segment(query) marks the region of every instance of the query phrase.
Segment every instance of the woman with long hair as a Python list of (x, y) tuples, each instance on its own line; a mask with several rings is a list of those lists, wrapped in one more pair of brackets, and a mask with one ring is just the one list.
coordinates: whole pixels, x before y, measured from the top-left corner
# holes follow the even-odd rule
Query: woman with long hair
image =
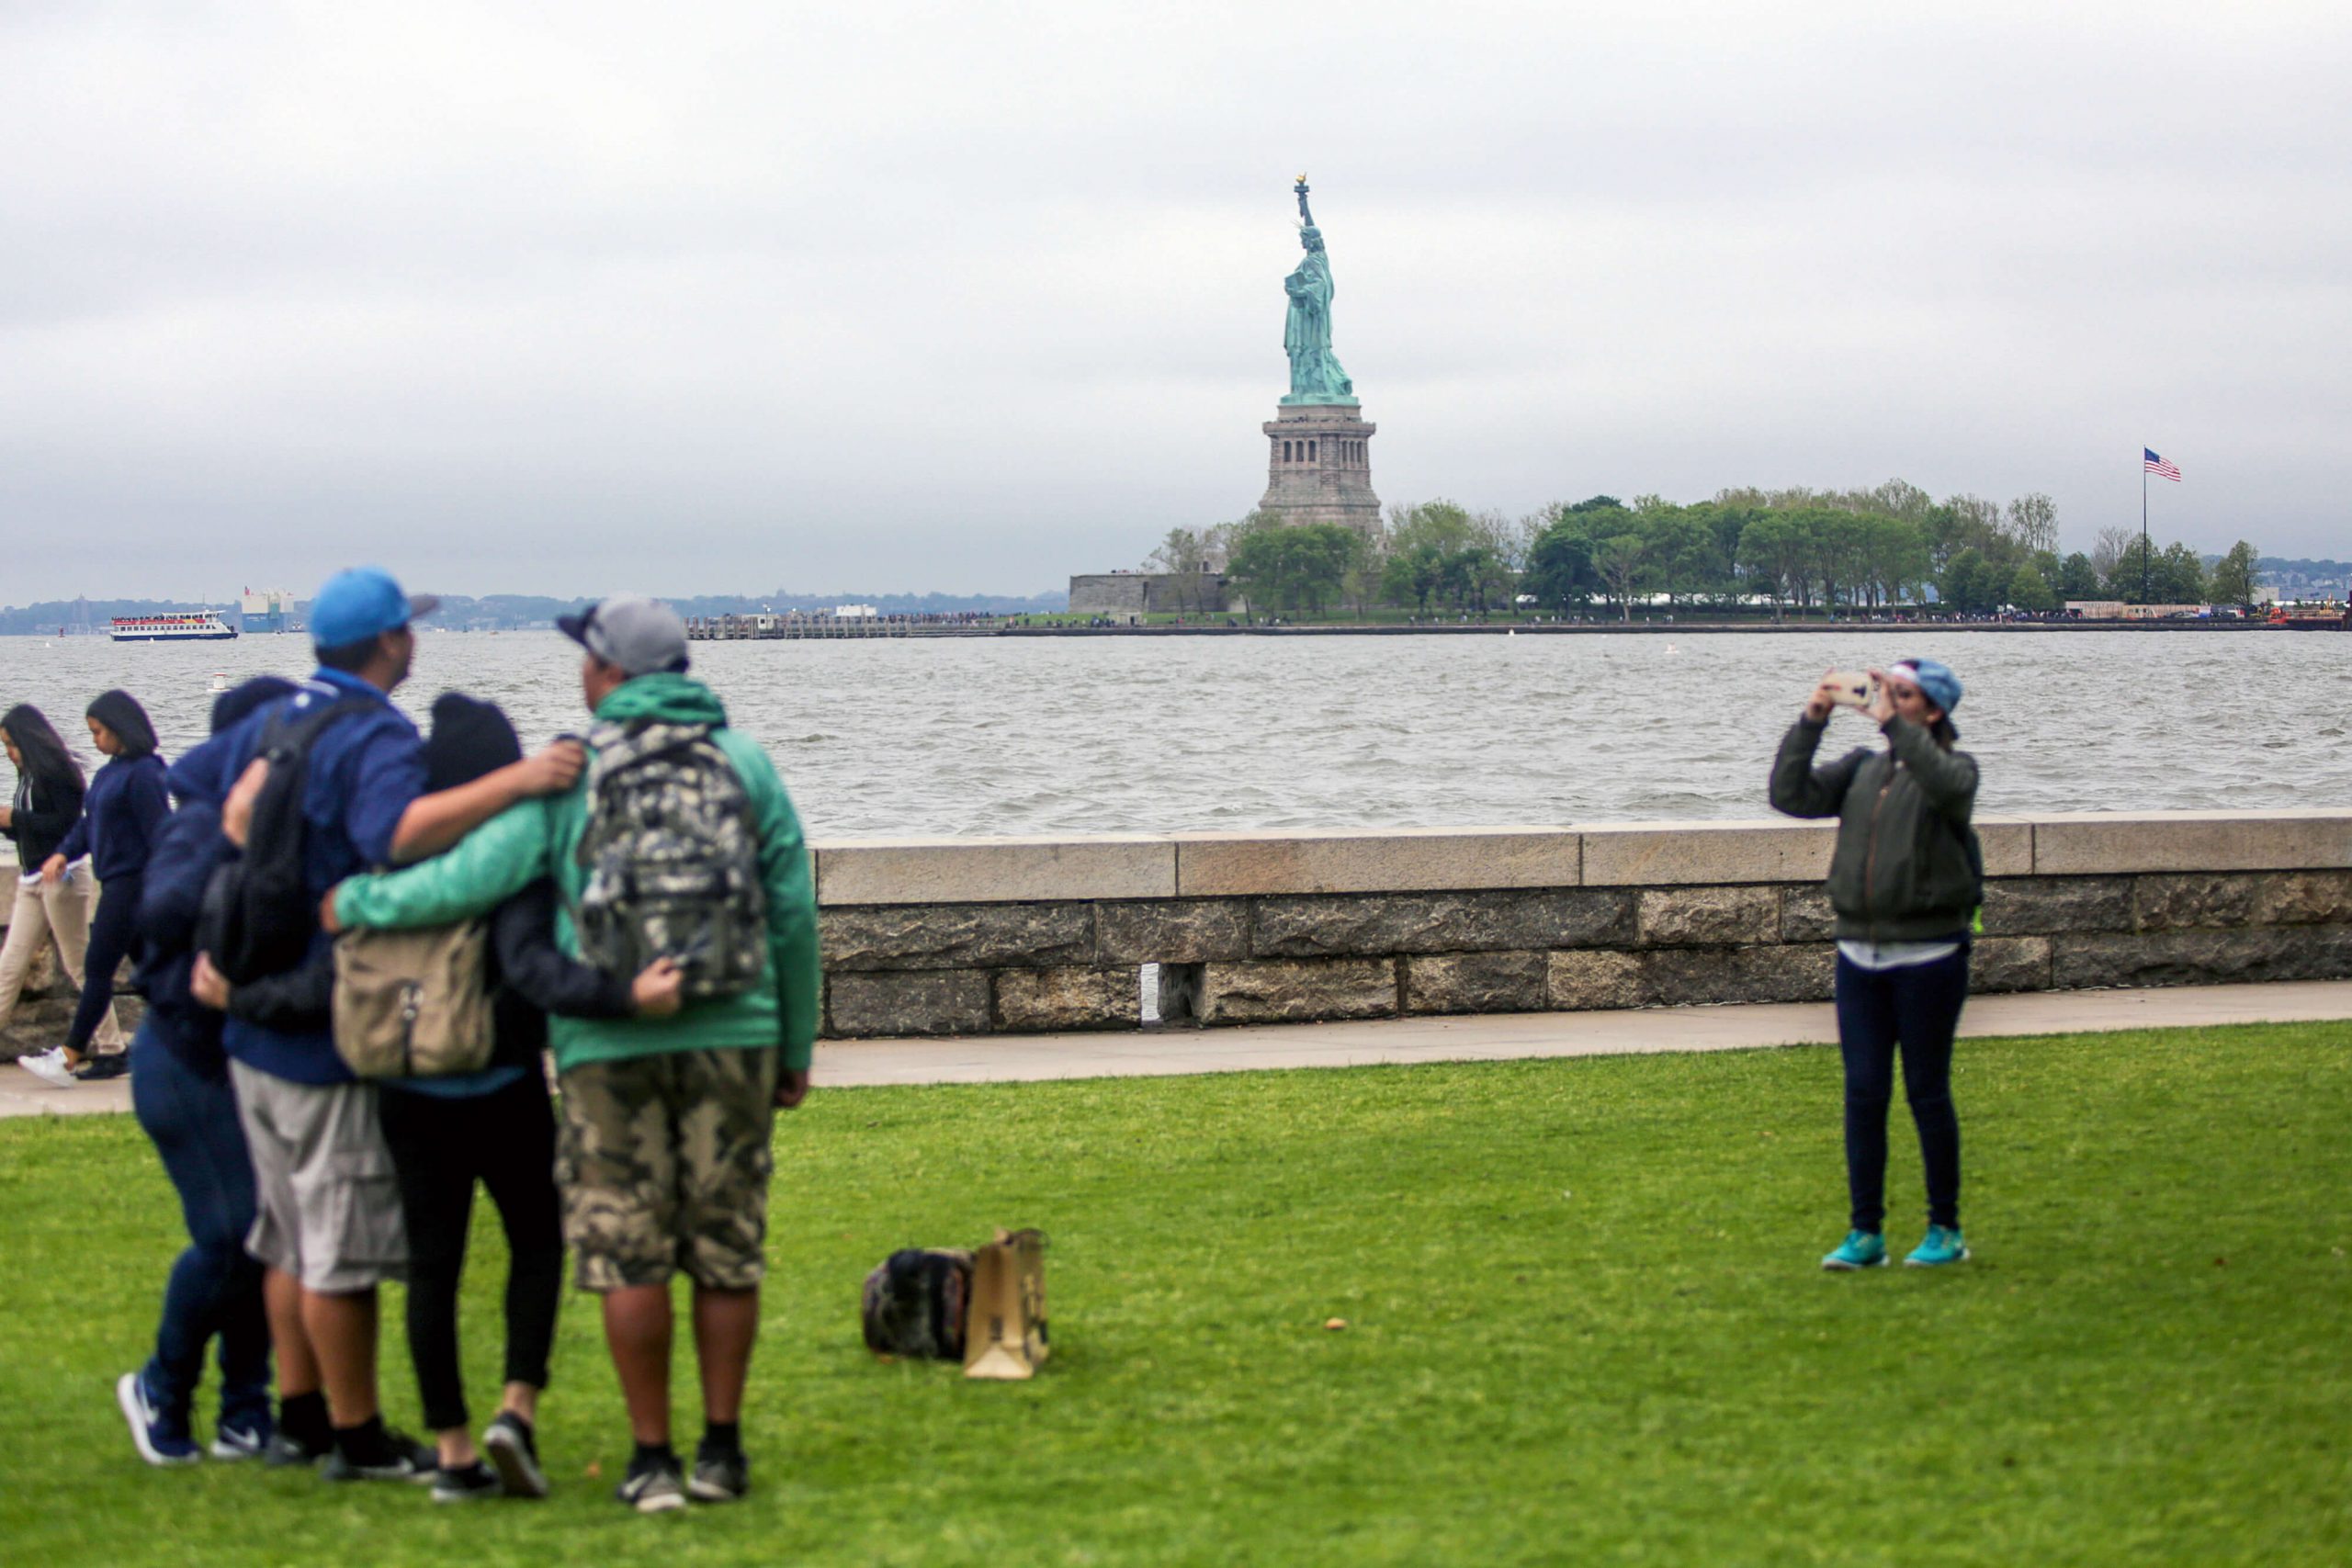
[(91, 926), (79, 1006), (65, 1043), (51, 1053), (22, 1060), (26, 1069), (61, 1088), (84, 1080), (119, 1077), (129, 1071), (129, 1052), (123, 1048), (84, 1058), (102, 1021), (111, 1019), (116, 972), (133, 953), (145, 866), (156, 837), (171, 811), (166, 768), (157, 750), (156, 732), (142, 707), (127, 693), (112, 689), (92, 701), (85, 716), (93, 744), (109, 759), (89, 784), (81, 817), (40, 867), (44, 884), (61, 886), (74, 863), (86, 855), (101, 893)]
[(1850, 1202), (1849, 1233), (1821, 1264), (1839, 1271), (1883, 1266), (1889, 1259), (1883, 1234), (1887, 1127), (1896, 1056), (1922, 1150), (1928, 1201), (1927, 1235), (1905, 1261), (1915, 1268), (1956, 1264), (1970, 1257), (1960, 1225), (1960, 1127), (1950, 1088), (1953, 1044), (1968, 987), (1972, 927), (1981, 893), (1981, 859), (1971, 821), (1980, 778), (1976, 761), (1955, 746), (1957, 732), (1950, 716), (1962, 698), (1962, 684), (1947, 665), (1919, 658), (1871, 672), (1875, 688), (1866, 713), (1886, 739), (1885, 750), (1860, 748), (1818, 768), (1813, 760), (1835, 705), (1850, 699), (1838, 682), (1825, 678), (1781, 743), (1770, 780), (1770, 804), (1792, 817), (1840, 818), (1826, 889), (1837, 919), (1836, 1005), (1844, 1072), (1844, 1122)]
[[(81, 816), (86, 783), (79, 762), (39, 708), (17, 704), (0, 716), (0, 741), (17, 774), (12, 799), (0, 808), (0, 831), (15, 847), (18, 874), (5, 944), (0, 944), (0, 1029), (10, 1024), (28, 974), (44, 946), (52, 949), (60, 970), (79, 991), (90, 927), (91, 878), (84, 867), (50, 884), (40, 875), (40, 868), (63, 841)], [(101, 1052), (122, 1049), (120, 1032), (110, 1013), (100, 1023), (94, 1039)]]

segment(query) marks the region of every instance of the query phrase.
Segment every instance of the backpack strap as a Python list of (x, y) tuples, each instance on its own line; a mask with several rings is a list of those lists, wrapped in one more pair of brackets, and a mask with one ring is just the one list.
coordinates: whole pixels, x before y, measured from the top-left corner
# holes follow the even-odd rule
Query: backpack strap
[(291, 702), (281, 706), (265, 726), (255, 754), (264, 756), (280, 752), (306, 757), (311, 746), (327, 728), (343, 718), (382, 705), (376, 699), (345, 694), (321, 707), (297, 714)]

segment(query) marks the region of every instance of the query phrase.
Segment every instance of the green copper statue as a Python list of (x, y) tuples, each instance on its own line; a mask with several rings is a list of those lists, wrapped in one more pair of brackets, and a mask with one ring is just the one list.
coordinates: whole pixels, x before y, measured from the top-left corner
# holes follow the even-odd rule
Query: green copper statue
[(1286, 405), (1356, 405), (1351, 382), (1332, 353), (1330, 310), (1334, 289), (1322, 236), (1313, 221), (1308, 204), (1309, 186), (1302, 175), (1295, 186), (1301, 223), (1301, 241), (1306, 254), (1300, 265), (1284, 280), (1288, 302), (1283, 345), (1290, 360), (1290, 391), (1280, 400)]

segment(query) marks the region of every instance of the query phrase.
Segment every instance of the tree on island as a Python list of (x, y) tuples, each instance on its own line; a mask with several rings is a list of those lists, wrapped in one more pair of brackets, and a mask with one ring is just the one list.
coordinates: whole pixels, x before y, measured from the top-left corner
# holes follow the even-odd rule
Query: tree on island
[[(1954, 614), (1991, 614), (2007, 606), (2043, 614), (2068, 601), (2142, 597), (2140, 536), (2120, 526), (2101, 530), (2090, 551), (2059, 555), (2057, 509), (2047, 494), (2030, 491), (2004, 504), (1964, 491), (1939, 500), (1897, 478), (1866, 490), (1725, 489), (1706, 502), (1679, 505), (1649, 493), (1627, 502), (1610, 493), (1552, 505), (1518, 520), (1440, 500), (1392, 508), (1386, 529), (1355, 538), (1334, 584), (1321, 558), (1301, 546), (1257, 545), (1247, 559), (1260, 577), (1256, 598), (1293, 614), (1342, 604), (1361, 617), (1379, 603), (1420, 615), (1444, 610), (1486, 614), (1526, 596), (1552, 614), (1607, 600), (1628, 621), (1634, 596), (1661, 592), (1671, 605), (1736, 611), (1769, 599), (1776, 621), (1790, 614), (1878, 614), (1933, 603)], [(1170, 571), (1239, 548), (1240, 540), (1283, 525), (1274, 514), (1255, 514), (1244, 523), (1199, 533), (1172, 530), (1149, 564)], [(2208, 594), (2203, 561), (2184, 544), (2173, 544), (2146, 563), (2149, 591), (2160, 603), (2200, 603)], [(2241, 604), (2250, 599), (2262, 559), (2241, 541), (2225, 570), (2217, 564), (2213, 597)]]
[(2103, 591), (2099, 575), (2088, 556), (2079, 551), (2067, 556), (2061, 566), (2059, 577), (2054, 586), (2062, 601), (2093, 601), (2100, 598)]
[(2259, 556), (2255, 547), (2241, 538), (2216, 562), (2211, 573), (2208, 586), (2212, 603), (2236, 605), (2242, 608), (2250, 607), (2254, 599)]
[(1363, 536), (1355, 528), (1335, 524), (1290, 525), (1260, 522), (1245, 527), (1232, 545), (1227, 563), (1228, 575), (1242, 586), (1253, 609), (1272, 609), (1292, 615), (1317, 615), (1340, 592), (1346, 574), (1363, 548)]
[(1637, 534), (1629, 532), (1611, 536), (1597, 542), (1593, 551), (1594, 566), (1621, 610), (1621, 621), (1630, 621), (1630, 598), (1652, 581), (1652, 562), (1648, 542)]
[(2047, 613), (2057, 607), (2056, 596), (2046, 578), (2031, 564), (2020, 564), (2011, 578), (2007, 595), (2008, 604), (2018, 610), (2034, 614)]

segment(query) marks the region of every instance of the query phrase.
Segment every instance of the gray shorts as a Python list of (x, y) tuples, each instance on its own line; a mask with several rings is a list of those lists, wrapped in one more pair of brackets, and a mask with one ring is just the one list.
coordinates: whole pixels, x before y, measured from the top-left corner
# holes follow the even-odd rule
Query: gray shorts
[(250, 1255), (320, 1293), (352, 1293), (405, 1276), (407, 1240), (393, 1165), (378, 1121), (377, 1087), (368, 1083), (314, 1085), (288, 1081), (232, 1060), (230, 1068), (256, 1181), (257, 1215), (245, 1245)]

